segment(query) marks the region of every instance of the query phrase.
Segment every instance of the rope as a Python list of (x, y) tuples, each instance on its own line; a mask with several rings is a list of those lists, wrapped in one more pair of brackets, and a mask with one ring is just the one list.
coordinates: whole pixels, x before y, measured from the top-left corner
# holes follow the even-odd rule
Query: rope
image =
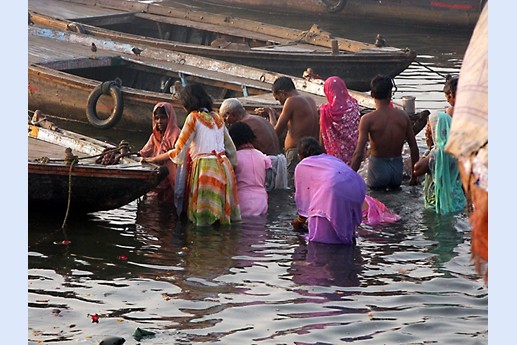
[[(73, 165), (79, 160), (77, 159), (73, 159), (70, 164), (69, 177), (68, 199), (67, 203), (67, 207), (61, 230), (62, 229), (64, 230), (69, 213), (71, 201), (72, 187), (72, 173)], [(65, 240), (67, 240), (66, 235), (64, 231)]]
[(432, 72), (437, 74), (446, 80), (447, 76), (445, 76), (439, 72), (435, 70), (434, 70), (427, 66), (416, 60), (413, 61), (415, 62), (419, 65), (427, 69)]
[[(120, 146), (104, 151), (98, 154), (89, 156), (77, 157), (77, 160), (81, 160), (99, 157), (101, 157), (109, 153), (111, 153), (116, 152), (122, 148), (126, 148), (129, 146), (126, 144), (121, 144)], [(42, 163), (59, 162), (63, 162), (68, 160), (66, 159), (51, 159), (47, 157), (42, 157), (34, 161)], [(125, 155), (127, 155), (138, 154), (136, 153), (130, 152)]]

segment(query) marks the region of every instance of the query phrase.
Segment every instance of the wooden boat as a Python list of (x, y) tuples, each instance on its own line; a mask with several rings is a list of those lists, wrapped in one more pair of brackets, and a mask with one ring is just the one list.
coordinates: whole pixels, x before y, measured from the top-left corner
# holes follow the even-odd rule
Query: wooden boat
[[(283, 74), (180, 52), (176, 52), (139, 44), (143, 51), (138, 57), (131, 51), (134, 45), (104, 38), (46, 27), (38, 24), (51, 23), (51, 27), (67, 25), (65, 21), (58, 21), (46, 16), (31, 14), (34, 23), (29, 26), (29, 85), (28, 90), (29, 110), (39, 109), (47, 113), (59, 112), (60, 118), (88, 123), (100, 128), (117, 128), (150, 132), (152, 109), (156, 103), (164, 101), (172, 103), (175, 107), (179, 124), (182, 125), (186, 114), (181, 104), (169, 91), (163, 89), (163, 79), (174, 80), (182, 85), (192, 81), (202, 83), (216, 100), (214, 104), (217, 109), (223, 98), (238, 97), (248, 111), (258, 107), (271, 106), (280, 110), (280, 106), (271, 93), (272, 83)], [(326, 102), (322, 80), (309, 80), (290, 76), (298, 90), (314, 98), (318, 105)], [(364, 92), (348, 90), (358, 101), (364, 114), (375, 107), (372, 97)], [(106, 88), (105, 92), (111, 95), (101, 95), (102, 83)], [(90, 51), (93, 43), (97, 48), (96, 52)], [(122, 87), (114, 82), (120, 80)]]
[[(164, 101), (171, 102), (175, 107), (180, 125), (186, 116), (182, 106), (170, 89), (175, 84), (179, 88), (191, 82), (201, 83), (216, 100), (216, 107), (224, 98), (251, 96), (271, 92), (271, 80), (277, 77), (265, 71), (256, 71), (264, 80), (247, 78), (250, 68), (185, 54), (169, 53), (162, 61), (153, 58), (136, 56), (131, 52), (132, 46), (113, 41), (94, 38), (84, 35), (39, 27), (29, 26), (29, 63), (28, 72), (29, 86), (28, 90), (29, 110), (39, 109), (47, 113), (57, 112), (66, 119), (88, 122), (98, 128), (109, 128), (113, 127), (141, 131), (150, 131), (152, 109), (156, 103)], [(158, 49), (147, 53), (158, 58), (167, 52)], [(247, 102), (243, 98), (243, 103), (249, 108), (263, 105), (263, 103)], [(90, 48), (92, 43), (99, 47), (94, 54)], [(102, 91), (102, 83), (107, 88)]]
[(376, 0), (290, 0), (286, 1), (266, 0), (198, 0), (194, 3), (201, 3), (266, 12), (271, 15), (287, 15), (292, 14), (318, 16), (327, 20), (345, 20), (354, 19), (376, 21), (400, 25), (410, 25), (427, 26), (435, 28), (439, 28), (472, 30), (487, 0), (443, 0), (439, 1), (415, 0), (382, 1)]
[[(118, 158), (114, 154), (120, 155), (125, 147), (110, 144), (69, 131), (57, 127), (46, 120), (39, 117), (29, 122), (28, 131), (28, 201), (30, 210), (39, 210), (50, 211), (74, 214), (82, 214), (104, 210), (116, 209), (142, 196), (158, 185), (168, 172), (166, 168), (150, 164), (143, 164), (129, 156)], [(111, 156), (114, 164), (107, 165), (97, 162), (102, 159), (105, 164)]]
[[(305, 31), (278, 26), (254, 21), (183, 8), (179, 6), (167, 7), (157, 4), (117, 0), (29, 0), (29, 11), (75, 22), (69, 28), (98, 37), (115, 39), (136, 45), (146, 44), (163, 49), (194, 54), (300, 77), (310, 67), (323, 78), (336, 75), (344, 79), (349, 88), (360, 91), (369, 91), (370, 80), (377, 74), (387, 75), (393, 78), (406, 69), (416, 57), (416, 53), (409, 48), (378, 47), (374, 44), (365, 43), (337, 37), (315, 25)], [(117, 14), (108, 14), (101, 16), (88, 13), (90, 7), (127, 11)], [(35, 17), (30, 20), (34, 22), (39, 18)]]

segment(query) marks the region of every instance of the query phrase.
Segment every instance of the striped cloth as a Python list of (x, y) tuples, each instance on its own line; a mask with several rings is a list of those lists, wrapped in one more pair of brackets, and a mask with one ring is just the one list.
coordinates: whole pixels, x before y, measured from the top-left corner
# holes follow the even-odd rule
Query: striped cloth
[(241, 221), (236, 179), (232, 164), (237, 165), (236, 149), (220, 116), (212, 112), (195, 112), (190, 113), (187, 118), (173, 150), (169, 151), (169, 157), (177, 164), (185, 164), (187, 153), (192, 159), (192, 166), (186, 174), (186, 182), (177, 184), (177, 189), (183, 184), (188, 192), (187, 215), (190, 221), (199, 227), (213, 224), (218, 221), (222, 224), (228, 224), (232, 222)]

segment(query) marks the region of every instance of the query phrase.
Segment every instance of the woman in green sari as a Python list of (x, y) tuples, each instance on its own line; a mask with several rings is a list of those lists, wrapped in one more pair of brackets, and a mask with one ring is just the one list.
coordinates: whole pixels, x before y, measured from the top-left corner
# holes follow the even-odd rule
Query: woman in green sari
[(466, 200), (459, 174), (458, 163), (456, 158), (445, 152), (445, 146), (448, 139), (452, 118), (444, 112), (430, 114), (429, 121), (434, 146), (429, 154), (418, 161), (415, 165), (413, 175), (420, 176), (425, 174), (424, 189), (425, 207), (434, 209), (437, 214), (446, 214), (465, 210), (466, 204)]

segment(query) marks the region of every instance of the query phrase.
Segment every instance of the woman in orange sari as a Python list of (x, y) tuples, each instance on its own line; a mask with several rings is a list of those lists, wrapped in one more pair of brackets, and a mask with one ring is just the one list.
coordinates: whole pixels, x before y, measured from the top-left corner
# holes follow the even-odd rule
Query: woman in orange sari
[[(177, 124), (176, 114), (171, 103), (161, 102), (155, 105), (152, 116), (152, 125), (153, 131), (148, 141), (139, 152), (140, 156), (145, 157), (155, 157), (168, 151), (173, 148), (180, 133), (180, 129)], [(167, 179), (163, 180), (155, 189), (146, 195), (156, 197), (158, 201), (173, 202), (174, 194), (174, 188), (176, 173), (176, 166), (171, 160), (167, 160), (161, 163), (167, 167), (169, 172)]]

